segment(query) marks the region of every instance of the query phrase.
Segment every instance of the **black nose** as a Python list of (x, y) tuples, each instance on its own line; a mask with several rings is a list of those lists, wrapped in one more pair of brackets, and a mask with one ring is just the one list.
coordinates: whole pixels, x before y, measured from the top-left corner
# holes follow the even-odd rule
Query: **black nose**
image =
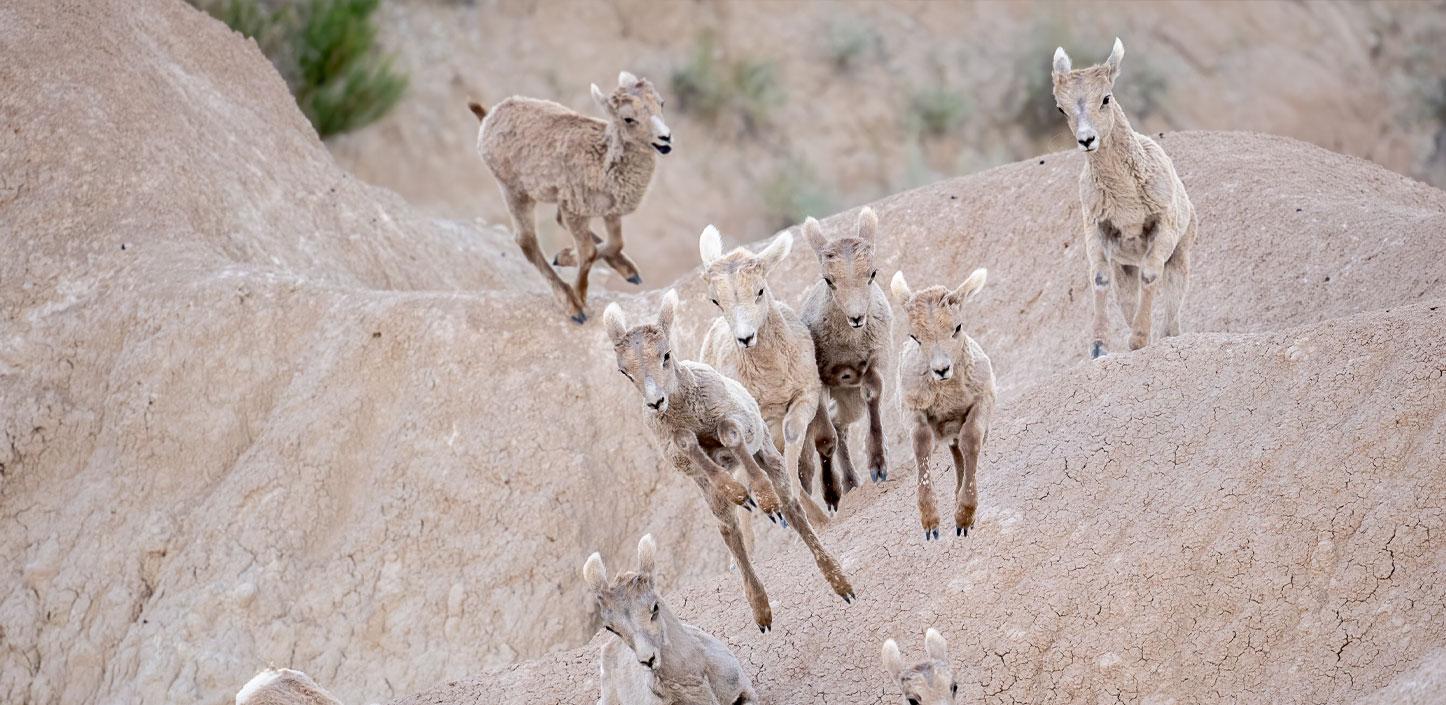
[(650, 669), (654, 669), (656, 665), (657, 656), (655, 655), (650, 657), (647, 661), (640, 661), (643, 665)]
[(1087, 148), (1091, 146), (1095, 142), (1096, 138), (1095, 136), (1090, 136), (1086, 138), (1078, 140), (1079, 144)]
[(657, 400), (653, 402), (647, 402), (646, 406), (655, 410), (660, 409), (666, 399), (665, 397)]
[(671, 135), (664, 135), (666, 136), (661, 136), (660, 139), (664, 142), (671, 142)]
[(737, 342), (741, 345), (745, 347), (751, 346), (756, 337), (756, 334), (751, 334), (750, 336), (737, 338)]
[(864, 326), (864, 317), (859, 316), (857, 317), (848, 317), (849, 322), (852, 326), (856, 328)]
[(943, 368), (933, 370), (936, 376), (942, 379), (950, 373), (952, 366), (948, 366)]

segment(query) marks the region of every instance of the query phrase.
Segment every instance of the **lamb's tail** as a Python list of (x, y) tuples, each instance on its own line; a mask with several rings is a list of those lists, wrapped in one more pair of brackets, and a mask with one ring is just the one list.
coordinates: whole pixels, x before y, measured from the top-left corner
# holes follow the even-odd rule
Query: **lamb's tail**
[(485, 107), (479, 103), (475, 102), (469, 102), (468, 106), (471, 111), (478, 119), (480, 121), (484, 119), (487, 113), (487, 111)]

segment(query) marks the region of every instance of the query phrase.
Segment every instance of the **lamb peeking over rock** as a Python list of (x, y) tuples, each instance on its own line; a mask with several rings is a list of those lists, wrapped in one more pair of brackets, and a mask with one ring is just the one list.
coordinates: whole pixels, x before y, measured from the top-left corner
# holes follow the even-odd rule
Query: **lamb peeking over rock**
[[(859, 485), (849, 446), (850, 427), (867, 414), (869, 423), (866, 447), (870, 478), (877, 483), (887, 478), (880, 405), (892, 336), (892, 312), (887, 297), (876, 281), (874, 250), (878, 220), (872, 208), (864, 207), (858, 215), (854, 236), (828, 240), (816, 218), (807, 218), (803, 233), (819, 260), (821, 278), (807, 294), (800, 315), (813, 337), (817, 367), (825, 397), (819, 408), (822, 419), (816, 419), (809, 433), (819, 455), (824, 498), (830, 509), (836, 509), (841, 495)], [(811, 472), (805, 477), (805, 466), (800, 464), (800, 479), (806, 492), (811, 491)], [(836, 450), (842, 477), (842, 490), (831, 464)], [(828, 398), (834, 401), (834, 415), (829, 419)]]
[(269, 668), (260, 672), (244, 685), (235, 697), (235, 705), (342, 705), (303, 672), (290, 669)]
[[(671, 290), (664, 296), (657, 322), (628, 328), (621, 308), (614, 302), (605, 309), (604, 318), (620, 371), (640, 391), (647, 412), (645, 420), (672, 464), (699, 485), (737, 566), (757, 625), (764, 633), (771, 628), (771, 609), (763, 586), (751, 565), (734, 506), (762, 506), (766, 512), (775, 513), (775, 521), (786, 519), (813, 554), (819, 568), (836, 593), (851, 603), (855, 593), (837, 562), (823, 546), (804, 515), (759, 407), (743, 386), (704, 363), (677, 359), (673, 354), (671, 335), (678, 295)], [(749, 489), (738, 483), (723, 465), (740, 465), (749, 481)]]
[[(527, 259), (542, 273), (573, 321), (584, 323), (589, 271), (598, 257), (633, 284), (642, 282), (634, 262), (623, 254), (622, 216), (635, 212), (646, 193), (654, 170), (656, 153), (667, 154), (672, 150), (671, 131), (662, 119), (663, 101), (650, 81), (622, 71), (616, 88), (608, 95), (592, 84), (591, 95), (607, 116), (606, 120), (593, 119), (550, 101), (514, 96), (506, 99), (489, 110), (474, 102), (468, 105), (480, 121), (477, 151), (494, 175), (514, 221), (515, 238)], [(535, 221), (536, 203), (558, 203), (558, 221), (574, 236), (576, 250), (562, 250), (554, 260), (558, 265), (577, 264), (577, 281), (570, 288), (557, 274), (539, 249)], [(601, 216), (608, 232), (605, 242), (592, 233), (588, 220)]]
[(655, 544), (651, 535), (645, 535), (638, 544), (638, 570), (610, 578), (600, 554), (592, 553), (583, 567), (584, 578), (592, 591), (603, 626), (614, 635), (600, 650), (601, 695), (598, 705), (683, 705), (704, 704), (741, 705), (757, 702), (750, 678), (732, 652), (719, 639), (677, 618), (661, 598), (655, 578)]
[(1153, 302), (1157, 291), (1163, 294), (1166, 311), (1165, 336), (1181, 334), (1181, 311), (1189, 283), (1189, 257), (1196, 235), (1197, 221), (1193, 206), (1167, 154), (1151, 138), (1135, 132), (1112, 93), (1125, 49), (1118, 37), (1105, 64), (1074, 71), (1063, 47), (1057, 48), (1053, 62), (1053, 92), (1059, 111), (1064, 114), (1081, 150), (1088, 154), (1079, 187), (1086, 233), (1085, 242), (1094, 294), (1091, 355), (1097, 358), (1106, 352), (1105, 338), (1108, 328), (1107, 294), (1112, 282), (1119, 307), (1132, 332), (1129, 343), (1131, 351), (1146, 346), (1151, 337)]
[(882, 648), (882, 662), (884, 669), (900, 687), (908, 705), (950, 705), (954, 702), (958, 688), (948, 656), (947, 643), (941, 634), (932, 627), (926, 632), (925, 647), (927, 658), (906, 668), (899, 647), (893, 639), (886, 640)]
[(909, 336), (900, 351), (899, 382), (904, 415), (911, 419), (913, 444), (918, 475), (918, 506), (926, 540), (938, 539), (938, 520), (928, 462), (936, 440), (946, 440), (956, 469), (955, 518), (956, 536), (966, 536), (973, 525), (977, 506), (976, 473), (979, 455), (986, 439), (995, 402), (995, 381), (990, 360), (979, 345), (963, 331), (964, 304), (983, 287), (988, 272), (980, 267), (954, 291), (938, 285), (915, 292), (910, 289), (902, 272), (897, 272), (891, 283), (891, 291), (903, 310)]

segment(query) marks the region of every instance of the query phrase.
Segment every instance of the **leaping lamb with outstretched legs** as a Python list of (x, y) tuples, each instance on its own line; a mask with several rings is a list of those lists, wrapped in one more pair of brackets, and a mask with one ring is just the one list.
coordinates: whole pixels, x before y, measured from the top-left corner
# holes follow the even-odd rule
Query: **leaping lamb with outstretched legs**
[[(474, 102), (468, 105), (480, 121), (477, 150), (497, 181), (514, 222), (515, 238), (527, 259), (542, 273), (573, 321), (584, 323), (589, 273), (598, 256), (634, 285), (641, 282), (636, 266), (623, 252), (621, 217), (635, 211), (646, 193), (654, 171), (656, 153), (667, 154), (672, 150), (671, 131), (662, 119), (664, 101), (649, 81), (622, 71), (616, 89), (605, 95), (596, 84), (591, 86), (592, 97), (607, 115), (607, 121), (589, 117), (550, 101), (515, 96), (506, 99), (489, 110)], [(577, 264), (576, 282), (569, 288), (539, 249), (534, 212), (537, 203), (558, 203), (558, 221), (573, 235), (576, 249), (560, 252), (554, 260), (559, 264)], [(592, 233), (588, 220), (601, 216), (608, 232), (606, 242)]]
[(342, 705), (333, 697), (303, 672), (290, 669), (268, 668), (260, 672), (244, 685), (235, 697), (235, 705)]
[(912, 421), (911, 434), (918, 475), (917, 499), (925, 540), (938, 539), (938, 520), (928, 462), (937, 439), (947, 441), (956, 469), (956, 483), (954, 516), (957, 536), (966, 536), (973, 525), (978, 502), (976, 476), (979, 455), (986, 440), (995, 403), (995, 380), (990, 360), (979, 345), (963, 331), (964, 304), (983, 287), (988, 273), (983, 268), (975, 270), (960, 286), (952, 291), (940, 285), (913, 292), (901, 271), (896, 273), (891, 283), (892, 292), (902, 308), (909, 335), (899, 354), (899, 383), (904, 415)]
[[(676, 293), (671, 290), (664, 296), (657, 321), (628, 328), (621, 308), (614, 302), (605, 309), (604, 319), (620, 372), (632, 382), (644, 398), (647, 424), (672, 464), (698, 484), (719, 524), (719, 530), (737, 565), (756, 624), (765, 632), (771, 627), (772, 616), (766, 593), (750, 561), (734, 507), (758, 504), (786, 519), (813, 554), (818, 567), (835, 592), (847, 602), (854, 600), (854, 591), (842, 569), (816, 535), (792, 489), (791, 480), (756, 402), (741, 384), (705, 364), (674, 357), (671, 336), (677, 303)], [(723, 466), (735, 464), (742, 467), (756, 500)]]
[(1151, 337), (1153, 303), (1157, 290), (1164, 295), (1166, 337), (1181, 333), (1181, 311), (1189, 283), (1189, 257), (1198, 229), (1195, 211), (1169, 157), (1157, 143), (1145, 135), (1135, 132), (1112, 93), (1125, 50), (1118, 37), (1105, 64), (1074, 70), (1062, 46), (1055, 51), (1052, 74), (1054, 97), (1087, 160), (1080, 178), (1080, 195), (1086, 232), (1085, 242), (1094, 294), (1091, 357), (1105, 354), (1108, 325), (1108, 289), (1113, 282), (1117, 302), (1132, 331), (1129, 343), (1131, 351), (1146, 346)]
[(885, 671), (900, 688), (908, 705), (953, 705), (958, 687), (948, 655), (947, 641), (935, 628), (928, 628), (925, 639), (926, 658), (906, 668), (898, 644), (892, 639), (887, 640), (882, 647), (881, 659)]
[[(867, 415), (869, 423), (866, 449), (870, 478), (877, 483), (887, 478), (880, 406), (892, 335), (892, 313), (887, 297), (877, 283), (874, 251), (878, 220), (872, 208), (864, 207), (859, 214), (853, 236), (828, 240), (816, 218), (807, 218), (803, 228), (806, 239), (818, 257), (822, 277), (807, 294), (800, 315), (813, 337), (817, 367), (826, 397), (809, 432), (818, 452), (825, 503), (836, 510), (841, 495), (859, 485), (849, 446), (851, 425)], [(806, 493), (811, 487), (811, 472), (801, 462), (800, 477)], [(830, 463), (836, 451), (842, 477), (842, 486)], [(831, 398), (835, 404), (831, 420), (826, 401)]]
[(655, 576), (656, 546), (651, 535), (645, 535), (638, 544), (638, 570), (609, 577), (601, 555), (593, 552), (583, 567), (584, 579), (592, 591), (598, 615), (604, 627), (615, 636), (603, 645), (600, 656), (601, 696), (597, 705), (743, 705), (757, 701), (750, 679), (735, 656), (719, 639), (677, 618), (661, 598)]

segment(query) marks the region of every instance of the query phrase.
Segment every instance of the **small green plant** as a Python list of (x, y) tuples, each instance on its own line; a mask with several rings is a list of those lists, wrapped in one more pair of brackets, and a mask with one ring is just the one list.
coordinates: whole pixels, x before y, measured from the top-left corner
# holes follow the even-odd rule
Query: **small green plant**
[(784, 160), (764, 183), (762, 197), (770, 228), (783, 229), (802, 222), (808, 216), (821, 217), (836, 211), (835, 199), (821, 183), (812, 165), (801, 159), (791, 157)]
[(688, 60), (670, 74), (670, 88), (679, 110), (694, 115), (711, 124), (716, 124), (723, 115), (734, 112), (741, 118), (743, 131), (750, 133), (765, 124), (772, 105), (781, 97), (775, 65), (770, 61), (745, 59), (734, 61), (724, 60), (717, 49), (711, 33), (701, 33)]
[(836, 20), (829, 25), (825, 39), (827, 56), (837, 71), (846, 72), (856, 67), (869, 51), (880, 43), (879, 35), (872, 27), (854, 20)]
[(969, 106), (965, 98), (958, 93), (943, 87), (936, 86), (917, 91), (911, 96), (909, 104), (909, 122), (912, 129), (927, 137), (941, 137), (958, 127), (965, 119), (969, 111)]
[(191, 0), (197, 5), (245, 36), (253, 37), (286, 81), (299, 106), (323, 139), (372, 123), (396, 105), (406, 88), (406, 78), (392, 68), (392, 57), (380, 55), (373, 16), (379, 0), (300, 0), (294, 3), (281, 3), (273, 9), (261, 0)]

